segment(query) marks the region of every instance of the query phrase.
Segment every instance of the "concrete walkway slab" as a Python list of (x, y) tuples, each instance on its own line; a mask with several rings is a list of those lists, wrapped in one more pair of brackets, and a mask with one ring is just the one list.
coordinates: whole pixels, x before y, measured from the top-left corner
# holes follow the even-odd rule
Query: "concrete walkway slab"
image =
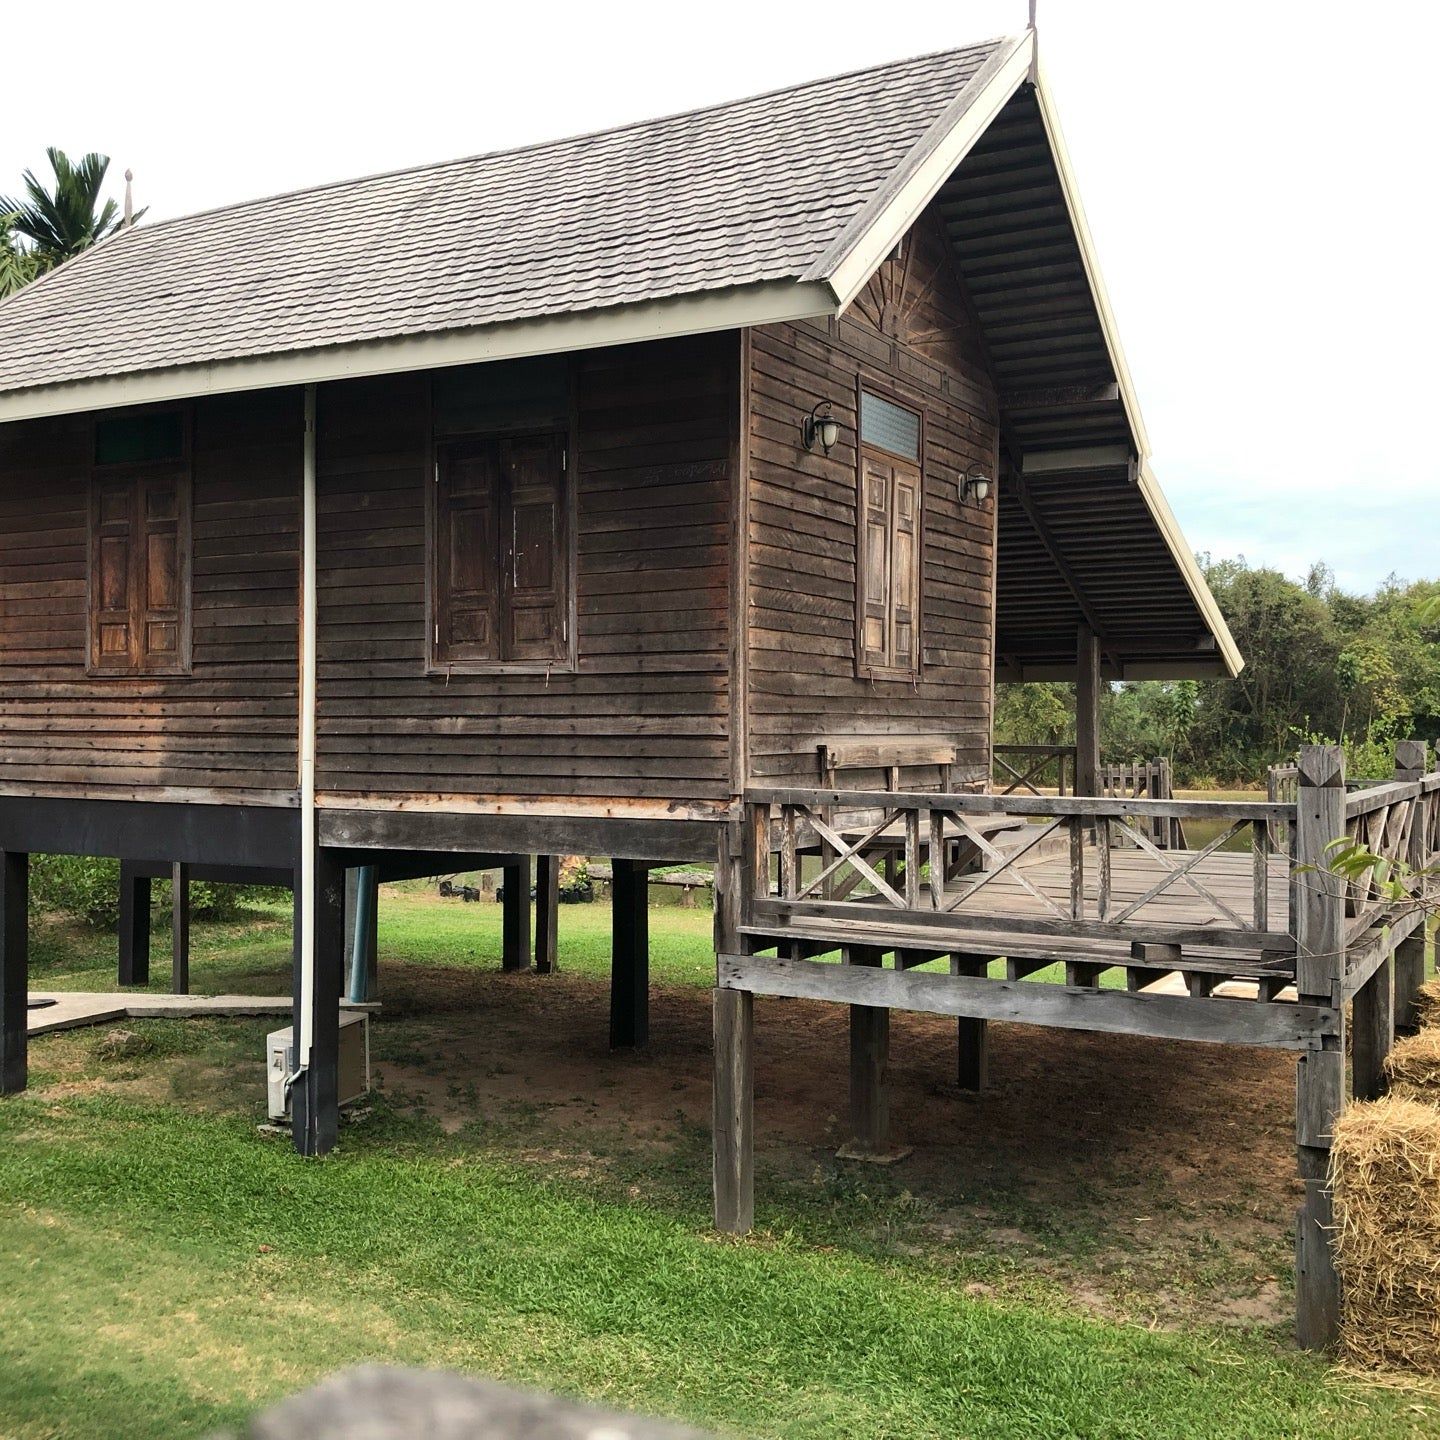
[[(128, 1018), (189, 1018), (209, 1016), (253, 1017), (273, 1015), (289, 1017), (292, 1011), (292, 998), (243, 995), (206, 996), (135, 992), (30, 992), (30, 1001), (52, 1000), (56, 1003), (27, 1012), (27, 1034), (34, 1036), (70, 1028), (101, 1024)], [(379, 1013), (380, 1004), (342, 1001), (341, 1008)]]

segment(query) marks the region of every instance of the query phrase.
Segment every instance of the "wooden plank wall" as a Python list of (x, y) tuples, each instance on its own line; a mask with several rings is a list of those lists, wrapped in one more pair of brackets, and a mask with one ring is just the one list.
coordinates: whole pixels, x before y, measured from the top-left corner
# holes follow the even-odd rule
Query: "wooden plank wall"
[(604, 814), (607, 801), (676, 813), (725, 803), (730, 795), (728, 619), (732, 456), (738, 412), (738, 336), (730, 334), (587, 353), (578, 358), (578, 666), (542, 674), (425, 674), (424, 489), (429, 480), (427, 379), (413, 374), (326, 386), (320, 411), (320, 789), (354, 804), (365, 798), (559, 801)]
[[(997, 405), (982, 340), (934, 217), (927, 214), (912, 232), (901, 258), (889, 260), (840, 320), (762, 327), (751, 332), (748, 394), (750, 638), (748, 693), (749, 771), (752, 778), (816, 778), (816, 744), (824, 737), (852, 734), (949, 735), (960, 747), (954, 778), (959, 785), (980, 787), (988, 778), (993, 664), (994, 498), (984, 506), (960, 505), (956, 482), (974, 464), (997, 476)], [(857, 376), (926, 414), (921, 671), (920, 680), (861, 680), (855, 669)], [(829, 456), (801, 447), (799, 422), (817, 400), (829, 400), (842, 423), (841, 441)], [(934, 767), (905, 777), (907, 783), (934, 784)], [(884, 784), (883, 772), (848, 777), (848, 783)]]
[(117, 798), (162, 798), (173, 792), (239, 801), (290, 803), (295, 789), (298, 514), (301, 459), (301, 399), (296, 391), (271, 391), (197, 401), (193, 410), (193, 487), (194, 661), (191, 675), (149, 679), (86, 675), (86, 545), (91, 416), (0, 426), (0, 787), (10, 791)]

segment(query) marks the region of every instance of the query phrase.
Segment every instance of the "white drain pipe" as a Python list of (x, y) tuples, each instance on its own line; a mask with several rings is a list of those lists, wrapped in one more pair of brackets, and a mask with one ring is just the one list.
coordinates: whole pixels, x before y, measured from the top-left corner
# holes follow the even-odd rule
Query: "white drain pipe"
[(305, 386), (302, 491), (301, 619), (299, 642), (299, 706), (298, 773), (300, 796), (300, 852), (299, 907), (300, 945), (300, 1010), (292, 1080), (309, 1067), (313, 1044), (315, 1000), (314, 949), (316, 924), (315, 865), (316, 819), (315, 788), (317, 685), (317, 602), (316, 385)]

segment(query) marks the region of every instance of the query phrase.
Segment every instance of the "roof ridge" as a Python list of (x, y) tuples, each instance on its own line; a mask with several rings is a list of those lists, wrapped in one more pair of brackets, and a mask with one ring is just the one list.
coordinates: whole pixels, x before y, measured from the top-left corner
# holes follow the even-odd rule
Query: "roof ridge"
[(413, 165), (397, 167), (233, 201), (157, 221), (131, 229), (145, 236), (175, 225), (305, 195), (309, 195), (406, 175), (415, 175), (562, 146), (583, 140), (598, 139), (649, 126), (708, 114), (881, 71), (978, 50), (989, 49), (1014, 40), (1014, 36), (1004, 35), (848, 70), (697, 107), (637, 119), (591, 131), (580, 131), (544, 140)]

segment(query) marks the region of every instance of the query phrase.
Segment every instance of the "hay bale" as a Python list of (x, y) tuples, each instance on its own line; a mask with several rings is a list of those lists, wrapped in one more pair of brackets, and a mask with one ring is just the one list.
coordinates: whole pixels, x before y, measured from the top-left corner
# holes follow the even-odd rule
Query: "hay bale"
[(1341, 1340), (1348, 1359), (1363, 1368), (1440, 1375), (1440, 1108), (1389, 1096), (1377, 1102), (1351, 1106), (1336, 1123), (1332, 1161), (1338, 1265), (1342, 1284)]
[(1431, 1027), (1396, 1042), (1385, 1062), (1385, 1069), (1389, 1082), (1390, 1093), (1398, 1097), (1433, 1104), (1440, 1104), (1440, 1028)]
[(1440, 976), (1424, 984), (1416, 993), (1416, 1011), (1417, 1023), (1423, 1027), (1440, 1027)]

